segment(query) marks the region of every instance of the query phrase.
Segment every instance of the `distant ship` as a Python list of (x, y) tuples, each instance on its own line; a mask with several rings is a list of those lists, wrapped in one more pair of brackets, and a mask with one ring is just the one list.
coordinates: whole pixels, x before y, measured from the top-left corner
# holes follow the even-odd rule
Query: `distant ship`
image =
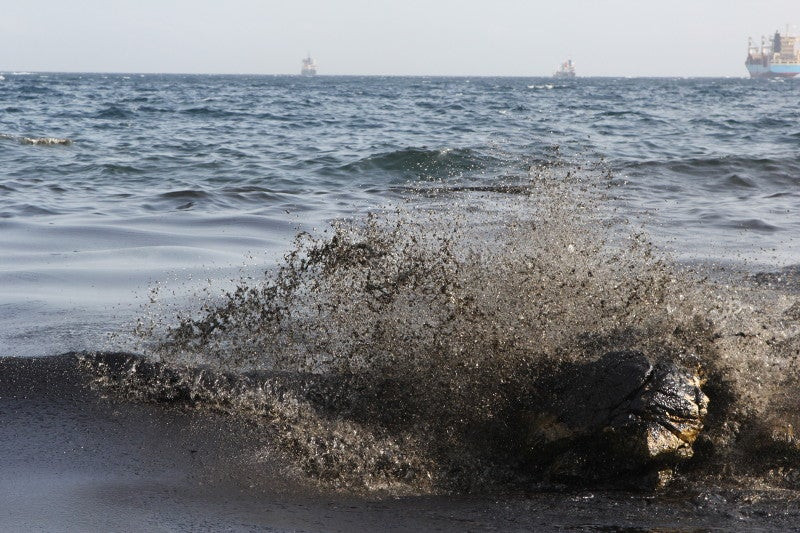
[(302, 60), (301, 76), (312, 76), (316, 76), (317, 72), (317, 66), (310, 54)]
[(568, 58), (568, 60), (561, 64), (558, 69), (554, 72), (553, 77), (558, 78), (572, 78), (576, 77), (576, 73), (574, 64), (572, 60)]
[(748, 41), (748, 56), (745, 64), (752, 78), (770, 78), (777, 77), (790, 78), (800, 74), (800, 53), (797, 49), (798, 38), (789, 34), (788, 29), (785, 36), (776, 31), (770, 43), (762, 36), (760, 47), (754, 46), (752, 38)]

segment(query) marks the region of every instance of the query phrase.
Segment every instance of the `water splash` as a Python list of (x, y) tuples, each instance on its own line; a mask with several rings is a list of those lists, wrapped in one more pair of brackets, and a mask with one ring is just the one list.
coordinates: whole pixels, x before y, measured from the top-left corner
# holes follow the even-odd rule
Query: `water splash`
[[(506, 195), (500, 187), (491, 191), (456, 190), (425, 196), (357, 220), (339, 221), (319, 235), (301, 233), (277, 269), (267, 271), (263, 280), (245, 280), (233, 290), (169, 321), (159, 317), (139, 321), (140, 349), (167, 368), (202, 368), (233, 375), (261, 372), (324, 377), (336, 386), (278, 392), (264, 382), (234, 389), (184, 379), (206, 405), (268, 415), (277, 439), (309, 476), (339, 486), (418, 491), (463, 490), (530, 482), (535, 476), (519, 413), (534, 408), (540, 385), (563, 365), (592, 361), (613, 350), (639, 350), (651, 356), (701, 367), (709, 378), (710, 414), (694, 465), (708, 475), (732, 469), (737, 457), (760, 454), (759, 476), (775, 455), (763, 451), (800, 449), (791, 430), (800, 325), (788, 321), (782, 309), (793, 309), (791, 297), (757, 287), (727, 286), (671, 262), (649, 242), (646, 234), (614, 213), (608, 171), (599, 165), (564, 164), (532, 168), (523, 190), (517, 177)], [(174, 388), (176, 380), (156, 380), (157, 387)], [(142, 383), (133, 378), (128, 389), (141, 389)]]

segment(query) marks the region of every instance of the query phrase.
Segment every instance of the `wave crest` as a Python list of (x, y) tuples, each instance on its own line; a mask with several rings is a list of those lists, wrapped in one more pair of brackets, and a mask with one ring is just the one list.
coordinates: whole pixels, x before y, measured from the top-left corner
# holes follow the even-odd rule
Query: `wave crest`
[(55, 145), (66, 146), (73, 144), (73, 140), (66, 138), (44, 137), (32, 138), (34, 137), (20, 137), (20, 143), (23, 144), (53, 146)]
[(19, 136), (7, 134), (0, 134), (0, 140), (10, 140), (15, 141), (21, 144), (28, 145), (55, 146), (68, 146), (74, 143), (72, 140), (67, 138), (47, 137), (33, 137)]
[(495, 161), (493, 157), (468, 149), (449, 149), (433, 150), (425, 148), (410, 147), (405, 149), (373, 155), (355, 162), (344, 165), (340, 170), (350, 173), (385, 172), (398, 174), (406, 178), (417, 178), (440, 179), (457, 177), (465, 173), (483, 170), (492, 165)]

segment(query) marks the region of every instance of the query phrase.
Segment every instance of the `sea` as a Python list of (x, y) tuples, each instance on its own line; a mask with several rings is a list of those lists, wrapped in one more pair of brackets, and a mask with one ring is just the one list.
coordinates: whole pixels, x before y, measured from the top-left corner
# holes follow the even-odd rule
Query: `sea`
[[(484, 361), (540, 352), (550, 358), (583, 351), (585, 337), (640, 326), (651, 336), (624, 348), (678, 343), (678, 325), (701, 316), (718, 328), (685, 341), (734, 394), (767, 382), (783, 401), (796, 395), (800, 275), (800, 82), (793, 80), (646, 78), (584, 78), (287, 76), (4, 72), (0, 78), (0, 336), (1, 386), (0, 530), (251, 530), (255, 531), (510, 530), (650, 531), (791, 529), (800, 515), (794, 458), (726, 478), (722, 466), (696, 480), (688, 473), (671, 493), (631, 492), (484, 473), (491, 459), (461, 463), (426, 444), (425, 432), (442, 423), (453, 455), (472, 453), (455, 438), (465, 413), (477, 411), (446, 354), (461, 354), (480, 344)], [(458, 396), (445, 414), (420, 408), (402, 424), (388, 425), (368, 418), (316, 412), (297, 398), (255, 418), (197, 399), (190, 408), (116, 396), (68, 365), (64, 354), (121, 352), (184, 368), (209, 368), (230, 374), (259, 370), (322, 375), (378, 374), (407, 358), (421, 383), (448, 383), (446, 395), (416, 399), (438, 405)], [(395, 471), (363, 458), (413, 447)], [(740, 424), (765, 415), (739, 408), (706, 424)], [(324, 455), (340, 445), (353, 454)]]

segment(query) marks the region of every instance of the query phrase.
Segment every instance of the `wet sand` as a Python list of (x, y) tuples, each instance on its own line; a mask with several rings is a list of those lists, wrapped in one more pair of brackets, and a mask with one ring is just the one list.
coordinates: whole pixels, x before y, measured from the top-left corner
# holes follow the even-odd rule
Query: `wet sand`
[(278, 453), (270, 451), (268, 438), (251, 423), (203, 411), (152, 404), (139, 404), (104, 398), (88, 387), (72, 355), (36, 359), (0, 358), (0, 424), (3, 433), (0, 454), (0, 529), (8, 531), (186, 531), (209, 530), (252, 531), (679, 531), (767, 531), (800, 529), (800, 508), (777, 493), (706, 489), (683, 495), (569, 490), (463, 496), (392, 497), (384, 495), (351, 495), (314, 487), (300, 480)]

